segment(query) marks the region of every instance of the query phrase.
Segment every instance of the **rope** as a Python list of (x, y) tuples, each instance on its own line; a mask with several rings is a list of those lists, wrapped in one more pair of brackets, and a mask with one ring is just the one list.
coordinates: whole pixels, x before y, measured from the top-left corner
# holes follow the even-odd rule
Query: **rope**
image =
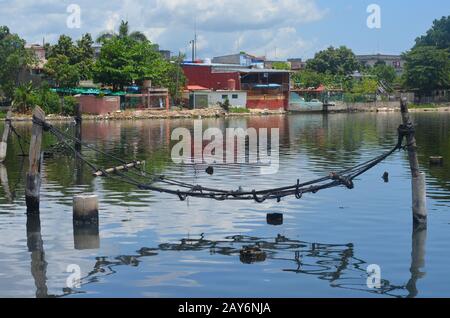
[[(49, 132), (56, 136), (60, 142), (73, 151), (78, 158), (91, 167), (94, 172), (102, 172), (103, 177), (117, 180), (137, 187), (142, 190), (148, 190), (176, 196), (183, 202), (189, 197), (198, 198), (211, 199), (219, 201), (229, 200), (254, 201), (258, 203), (262, 203), (268, 200), (276, 200), (279, 202), (286, 197), (293, 196), (297, 199), (302, 199), (305, 194), (310, 193), (314, 194), (323, 190), (343, 186), (349, 189), (355, 189), (354, 180), (385, 160), (399, 150), (406, 149), (403, 145), (403, 139), (414, 132), (414, 126), (400, 126), (398, 130), (399, 136), (397, 145), (389, 151), (375, 158), (345, 170), (338, 172), (332, 172), (328, 176), (314, 180), (301, 183), (299, 179), (295, 185), (257, 191), (244, 191), (240, 188), (236, 191), (211, 188), (191, 184), (161, 176), (150, 178), (148, 172), (143, 169), (139, 169), (139, 174), (136, 166), (131, 169), (124, 169), (122, 172), (116, 169), (111, 173), (107, 173), (104, 169), (97, 166), (88, 160), (71, 145), (67, 140), (71, 140), (126, 166), (127, 162), (116, 156), (109, 154), (70, 135), (37, 118), (33, 118), (33, 122), (43, 127), (45, 131)], [(156, 186), (155, 183), (160, 183), (170, 186), (175, 186), (179, 188), (177, 189)], [(145, 178), (145, 182), (138, 181)]]

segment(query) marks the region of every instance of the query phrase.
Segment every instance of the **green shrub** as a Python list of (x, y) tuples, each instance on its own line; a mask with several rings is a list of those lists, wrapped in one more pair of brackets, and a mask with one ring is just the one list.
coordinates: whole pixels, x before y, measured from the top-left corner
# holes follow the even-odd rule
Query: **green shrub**
[(246, 108), (242, 108), (234, 107), (232, 109), (231, 107), (229, 111), (230, 113), (241, 114), (250, 113), (250, 110)]
[(58, 94), (45, 87), (43, 87), (35, 91), (34, 95), (35, 97), (34, 104), (39, 106), (43, 109), (46, 114), (59, 114), (61, 110), (61, 100)]
[(64, 105), (62, 109), (62, 115), (67, 116), (74, 116), (75, 114), (75, 107), (78, 103), (77, 99), (75, 97), (71, 96), (65, 96), (64, 99)]

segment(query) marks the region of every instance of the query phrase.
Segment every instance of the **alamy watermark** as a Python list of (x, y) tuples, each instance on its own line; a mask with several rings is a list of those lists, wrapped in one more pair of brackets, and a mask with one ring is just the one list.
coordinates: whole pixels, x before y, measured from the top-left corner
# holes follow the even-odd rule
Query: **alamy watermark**
[(66, 271), (67, 273), (71, 273), (66, 280), (66, 286), (71, 289), (77, 289), (81, 288), (81, 269), (79, 265), (74, 264), (70, 264), (69, 266), (68, 264)]
[(66, 10), (69, 15), (66, 20), (66, 24), (67, 28), (72, 29), (77, 29), (81, 28), (81, 7), (77, 4), (69, 4)]
[(279, 168), (279, 128), (271, 128), (269, 142), (269, 132), (267, 128), (262, 128), (258, 130), (254, 128), (230, 128), (226, 129), (225, 137), (222, 130), (218, 128), (209, 128), (203, 132), (203, 122), (197, 119), (194, 123), (194, 132), (192, 137), (190, 129), (184, 128), (177, 128), (173, 130), (171, 137), (171, 141), (179, 141), (172, 148), (171, 156), (174, 163), (179, 164), (256, 164), (261, 165), (261, 174), (266, 175), (278, 173)]
[(377, 4), (370, 4), (367, 8), (367, 13), (371, 14), (367, 17), (367, 27), (370, 29), (381, 29), (382, 24), (381, 21), (381, 7)]
[(382, 281), (381, 268), (379, 265), (373, 264), (368, 266), (367, 271), (368, 276), (367, 281), (367, 287), (370, 289), (380, 289), (382, 286)]

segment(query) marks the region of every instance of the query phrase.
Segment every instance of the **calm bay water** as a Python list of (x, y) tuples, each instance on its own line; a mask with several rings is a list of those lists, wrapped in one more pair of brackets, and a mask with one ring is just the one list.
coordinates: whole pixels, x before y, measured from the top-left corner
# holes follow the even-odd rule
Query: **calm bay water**
[[(428, 231), (412, 231), (410, 172), (406, 153), (399, 152), (357, 180), (355, 190), (337, 188), (305, 196), (301, 201), (291, 197), (280, 202), (222, 202), (191, 199), (181, 203), (177, 197), (140, 190), (113, 180), (93, 178), (88, 167), (79, 167), (72, 158), (57, 157), (44, 161), (40, 219), (27, 219), (24, 198), (24, 174), (27, 168), (26, 158), (22, 158), (17, 138), (11, 138), (6, 164), (0, 167), (2, 182), (0, 193), (0, 296), (7, 297), (371, 297), (450, 297), (450, 164), (450, 114), (414, 114), (422, 168), (427, 173), (429, 220)], [(372, 158), (391, 148), (397, 141), (397, 128), (401, 120), (399, 114), (337, 114), (333, 115), (300, 115), (253, 118), (203, 120), (204, 127), (280, 128), (280, 170), (276, 175), (262, 176), (258, 167), (247, 165), (217, 166), (214, 176), (207, 176), (204, 165), (194, 166), (176, 165), (170, 161), (170, 133), (175, 127), (193, 128), (193, 120), (108, 122), (83, 124), (83, 140), (129, 160), (146, 160), (148, 170), (191, 183), (234, 189), (261, 189), (294, 184), (297, 179), (309, 180)], [(75, 194), (94, 192), (100, 196), (100, 234), (74, 231), (72, 221), (72, 199)], [(249, 265), (241, 261), (239, 252), (242, 246), (258, 244), (267, 252), (267, 260)], [(377, 291), (368, 288), (366, 268), (371, 264), (378, 264), (382, 270), (383, 288)], [(67, 289), (68, 267), (71, 263), (80, 266), (83, 279), (79, 289)], [(284, 224), (279, 227), (266, 224), (266, 213), (284, 213)], [(84, 155), (105, 168), (112, 164), (106, 159), (85, 148)], [(444, 167), (430, 167), (427, 157), (440, 154), (446, 158)], [(31, 124), (17, 124), (18, 131), (29, 139)], [(384, 183), (381, 177), (386, 170), (390, 173), (390, 183)], [(45, 136), (45, 146), (55, 143), (53, 137)], [(72, 129), (66, 123), (59, 128)]]

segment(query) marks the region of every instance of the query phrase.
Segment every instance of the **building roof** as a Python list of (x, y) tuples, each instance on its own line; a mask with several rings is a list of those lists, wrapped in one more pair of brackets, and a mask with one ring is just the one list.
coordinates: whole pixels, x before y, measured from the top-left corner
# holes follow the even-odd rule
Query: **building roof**
[(208, 88), (198, 85), (187, 85), (187, 90), (192, 91), (200, 91), (209, 90)]

